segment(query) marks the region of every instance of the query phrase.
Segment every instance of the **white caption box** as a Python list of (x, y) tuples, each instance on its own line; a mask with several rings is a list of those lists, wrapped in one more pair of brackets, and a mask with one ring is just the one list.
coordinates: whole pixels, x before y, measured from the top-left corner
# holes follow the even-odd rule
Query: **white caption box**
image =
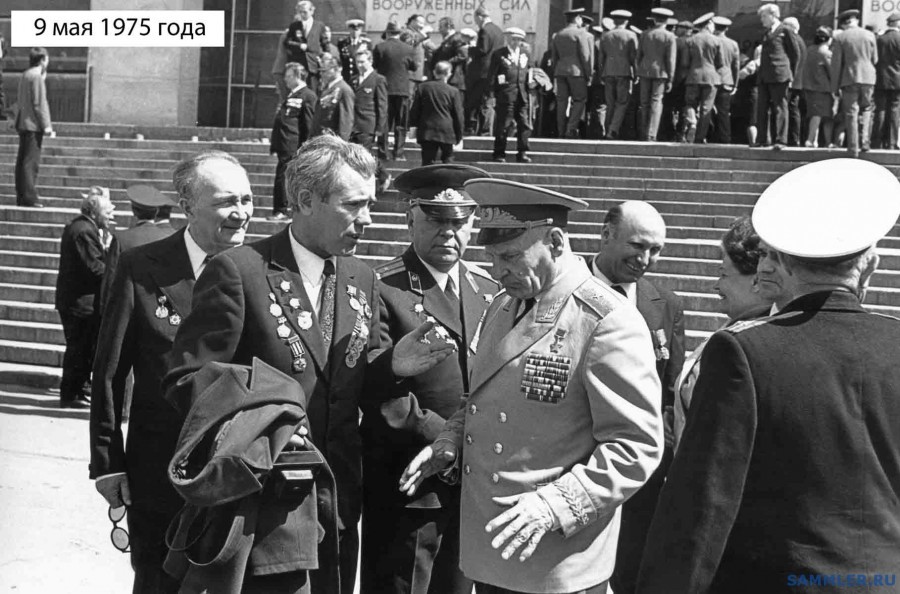
[(11, 11), (11, 45), (17, 47), (223, 47), (225, 34), (224, 11), (152, 11), (134, 10), (102, 11)]

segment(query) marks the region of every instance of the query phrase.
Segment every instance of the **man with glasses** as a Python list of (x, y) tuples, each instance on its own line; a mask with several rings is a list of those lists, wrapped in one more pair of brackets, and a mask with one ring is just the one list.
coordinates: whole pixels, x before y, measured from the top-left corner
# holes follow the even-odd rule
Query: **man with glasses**
[[(161, 569), (167, 552), (165, 530), (183, 503), (168, 481), (167, 466), (174, 453), (181, 425), (179, 414), (164, 399), (160, 384), (168, 368), (166, 358), (182, 320), (192, 312), (192, 288), (211, 257), (243, 242), (253, 209), (251, 187), (245, 170), (234, 157), (218, 150), (197, 154), (175, 166), (173, 183), (188, 225), (167, 238), (123, 252), (113, 277), (101, 326), (95, 363), (90, 427), (91, 475), (99, 492), (113, 508), (128, 506), (135, 593), (177, 592), (179, 583)], [(121, 422), (124, 415), (125, 381), (131, 371), (135, 376), (126, 445)], [(117, 530), (113, 542), (121, 549), (122, 533)]]

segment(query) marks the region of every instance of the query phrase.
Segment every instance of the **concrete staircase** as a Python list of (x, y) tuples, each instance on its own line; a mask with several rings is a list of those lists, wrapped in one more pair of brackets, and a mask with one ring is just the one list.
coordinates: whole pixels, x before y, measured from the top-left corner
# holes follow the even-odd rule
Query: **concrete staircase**
[[(53, 384), (58, 376), (64, 347), (63, 333), (53, 303), (60, 237), (64, 225), (76, 215), (82, 190), (93, 184), (109, 186), (117, 207), (116, 222), (121, 228), (130, 225), (130, 208), (123, 189), (135, 183), (150, 183), (173, 195), (170, 172), (177, 161), (202, 149), (216, 148), (230, 152), (240, 160), (249, 173), (256, 204), (249, 240), (272, 234), (284, 225), (264, 220), (271, 212), (271, 190), (276, 159), (268, 154), (265, 129), (153, 128), (81, 124), (59, 124), (57, 137), (45, 139), (39, 182), (44, 209), (15, 208), (14, 167), (18, 138), (9, 131), (0, 133), (0, 380)], [(457, 161), (473, 163), (500, 177), (545, 186), (589, 201), (590, 209), (574, 214), (570, 229), (574, 250), (589, 255), (599, 248), (597, 231), (608, 207), (627, 198), (650, 201), (663, 214), (668, 226), (668, 239), (660, 261), (649, 277), (684, 297), (689, 350), (723, 322), (723, 317), (713, 312), (718, 299), (713, 290), (720, 258), (719, 239), (734, 217), (748, 213), (761, 191), (780, 174), (809, 161), (845, 156), (843, 151), (791, 149), (780, 152), (742, 147), (543, 140), (532, 140), (534, 164), (490, 163), (491, 138), (467, 138)], [(392, 189), (376, 206), (373, 225), (367, 231), (359, 254), (374, 264), (400, 254), (407, 242), (403, 203)], [(879, 246), (882, 260), (867, 297), (867, 305), (882, 313), (900, 314), (900, 231), (896, 227)], [(900, 154), (874, 150), (865, 157), (900, 173)], [(418, 147), (408, 143), (409, 162), (386, 164), (393, 175), (418, 164)], [(483, 261), (481, 250), (473, 246), (466, 259)], [(865, 191), (865, 180), (860, 180), (860, 191)]]

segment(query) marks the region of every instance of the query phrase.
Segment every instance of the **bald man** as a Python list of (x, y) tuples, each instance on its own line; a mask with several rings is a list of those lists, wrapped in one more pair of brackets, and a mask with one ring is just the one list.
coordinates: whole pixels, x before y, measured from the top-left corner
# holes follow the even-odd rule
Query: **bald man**
[(672, 455), (674, 385), (684, 361), (684, 332), (683, 309), (680, 298), (670, 291), (656, 286), (644, 278), (645, 273), (654, 266), (665, 244), (666, 228), (663, 218), (654, 207), (644, 201), (627, 201), (612, 207), (606, 215), (601, 233), (601, 248), (590, 264), (593, 274), (635, 305), (649, 327), (657, 360), (657, 369), (662, 385), (662, 402), (665, 424), (665, 453), (661, 465), (646, 484), (624, 504), (615, 569), (610, 583), (617, 594), (634, 592), (641, 556), (649, 527)]

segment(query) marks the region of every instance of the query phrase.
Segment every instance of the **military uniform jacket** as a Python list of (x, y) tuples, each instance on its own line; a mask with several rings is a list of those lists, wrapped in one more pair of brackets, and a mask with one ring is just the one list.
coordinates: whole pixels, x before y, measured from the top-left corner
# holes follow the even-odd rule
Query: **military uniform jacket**
[(720, 82), (718, 70), (724, 67), (721, 45), (718, 39), (712, 34), (707, 31), (701, 31), (688, 38), (686, 46), (687, 51), (685, 55), (687, 72), (685, 83), (689, 85), (708, 85), (717, 86)]
[(46, 128), (51, 127), (51, 118), (44, 77), (39, 66), (33, 66), (24, 71), (19, 82), (17, 99), (18, 109), (15, 124), (16, 132), (43, 132)]
[(832, 51), (831, 77), (834, 93), (846, 86), (855, 84), (872, 85), (876, 84), (876, 70), (875, 66), (878, 60), (876, 41), (873, 33), (861, 27), (855, 27), (844, 31), (833, 40)]
[[(768, 592), (822, 592), (822, 586), (789, 587), (789, 575), (900, 574), (900, 517), (897, 513), (900, 479), (900, 401), (897, 397), (900, 375), (894, 354), (900, 337), (899, 320), (866, 312), (852, 293), (826, 292), (807, 294), (790, 303), (777, 316), (739, 323), (713, 335), (704, 350), (686, 427), (660, 497), (659, 506), (647, 540), (637, 591), (641, 593), (702, 592), (737, 594)], [(870, 591), (900, 592), (899, 584)]]
[(373, 70), (363, 81), (355, 80), (354, 85), (355, 96), (354, 111), (353, 133), (379, 135), (384, 133), (387, 125), (387, 106), (388, 100), (386, 79)]
[(643, 32), (640, 38), (636, 57), (637, 67), (637, 75), (644, 78), (674, 80), (676, 64), (676, 38), (674, 34), (668, 31), (663, 27), (657, 27)]
[(469, 54), (471, 61), (468, 67), (469, 72), (473, 80), (485, 79), (489, 78), (489, 73), (491, 61), (493, 54), (500, 49), (505, 47), (504, 36), (502, 31), (497, 25), (492, 22), (487, 22), (479, 29), (476, 41), (476, 45), (469, 50)]
[[(339, 497), (339, 516), (345, 527), (355, 526), (360, 511), (361, 462), (358, 408), (361, 396), (369, 393), (365, 381), (392, 383), (391, 364), (392, 349), (380, 343), (378, 328), (378, 294), (374, 273), (365, 263), (353, 257), (337, 258), (334, 327), (331, 348), (326, 351), (318, 321), (303, 285), (286, 230), (254, 243), (227, 250), (211, 260), (195, 286), (192, 313), (182, 324), (172, 349), (171, 370), (165, 380), (166, 397), (183, 413), (189, 410), (192, 374), (209, 361), (250, 365), (254, 356), (298, 380), (308, 398), (307, 412), (312, 439), (334, 471)], [(367, 360), (367, 353), (377, 351), (380, 356)]]
[(590, 78), (593, 68), (593, 39), (591, 35), (576, 25), (570, 24), (558, 32), (551, 42), (551, 59), (554, 66), (554, 76), (569, 76)]
[(430, 79), (433, 75), (433, 71), (436, 64), (440, 61), (446, 61), (450, 63), (452, 67), (452, 73), (448, 83), (455, 88), (462, 90), (466, 90), (466, 64), (468, 60), (469, 50), (468, 44), (459, 32), (455, 32), (442, 41), (442, 43), (435, 50), (430, 61), (428, 75)]
[(333, 84), (323, 90), (316, 105), (313, 123), (312, 137), (320, 135), (327, 129), (344, 140), (349, 140), (354, 123), (354, 111), (355, 95), (353, 89), (341, 79), (337, 79)]
[(429, 81), (419, 85), (410, 110), (409, 119), (410, 125), (416, 127), (417, 132), (416, 137), (418, 142), (429, 141), (450, 144), (457, 144), (463, 137), (464, 119), (462, 97), (462, 92), (456, 88), (442, 81)]
[(624, 77), (633, 78), (635, 74), (638, 40), (637, 35), (628, 29), (617, 28), (600, 35), (597, 67), (598, 75), (602, 77)]
[(780, 23), (774, 30), (766, 31), (761, 42), (760, 63), (758, 70), (758, 80), (760, 84), (768, 84), (788, 82), (792, 81), (795, 72), (800, 59), (801, 51), (799, 39)]
[[(270, 152), (280, 154), (288, 154), (293, 155), (298, 149), (311, 135), (317, 100), (316, 94), (309, 87), (305, 85), (290, 92), (287, 98), (283, 101), (276, 114), (270, 139)], [(289, 99), (302, 102), (299, 107), (288, 106)]]
[(740, 67), (740, 49), (737, 42), (723, 34), (714, 37), (719, 41), (721, 48), (722, 65), (718, 70), (721, 85), (727, 90), (733, 89), (738, 80), (738, 74)]
[[(659, 384), (647, 326), (634, 308), (593, 277), (583, 262), (572, 257), (563, 273), (518, 324), (513, 323), (522, 302), (501, 293), (488, 309), (471, 363), (469, 401), (450, 421), (440, 437), (452, 440), (462, 449), (461, 542), (461, 570), (471, 579), (522, 592), (573, 592), (601, 583), (612, 575), (622, 503), (648, 479), (660, 461), (663, 445)], [(535, 490), (545, 499), (561, 522), (561, 529), (545, 534), (532, 557), (524, 563), (503, 561), (483, 527), (504, 510), (491, 499)]]
[(877, 72), (876, 81), (876, 88), (887, 90), (900, 90), (900, 29), (892, 28), (877, 38), (877, 49), (878, 61), (876, 67)]
[[(173, 516), (183, 504), (167, 480), (167, 465), (174, 452), (181, 425), (181, 417), (164, 396), (161, 385), (168, 368), (166, 359), (181, 321), (190, 314), (194, 276), (184, 239), (185, 230), (181, 230), (164, 239), (124, 252), (115, 271), (101, 325), (94, 364), (90, 428), (90, 478), (123, 472), (127, 473), (133, 500), (131, 521), (136, 521), (139, 512), (156, 511)], [(124, 441), (121, 424), (127, 376), (133, 371), (134, 379), (127, 447)], [(166, 526), (143, 525), (142, 533), (148, 534), (148, 555), (158, 557)], [(136, 530), (132, 527), (132, 554), (139, 558), (144, 555), (143, 542), (138, 542)]]
[(511, 51), (507, 46), (493, 53), (489, 73), (489, 77), (498, 102), (514, 102), (517, 97), (526, 98), (528, 94), (527, 88), (530, 57), (523, 47), (519, 48), (518, 60), (514, 59)]
[(55, 307), (59, 312), (85, 317), (99, 312), (100, 308), (99, 296), (103, 277), (105, 272), (105, 249), (101, 240), (98, 227), (91, 219), (84, 215), (79, 215), (64, 228), (60, 244), (60, 260), (56, 286)]
[(427, 316), (433, 316), (447, 331), (459, 348), (458, 356), (451, 356), (432, 369), (407, 381), (408, 393), (404, 397), (365, 407), (361, 430), (365, 443), (365, 456), (377, 473), (366, 475), (367, 487), (382, 492), (379, 499), (386, 503), (392, 500), (411, 508), (438, 508), (447, 506), (450, 487), (435, 476), (425, 481), (412, 501), (399, 491), (397, 485), (405, 465), (425, 446), (434, 441), (444, 427), (444, 423), (461, 407), (468, 389), (468, 346), (474, 338), (479, 320), (498, 289), (497, 283), (476, 267), (461, 262), (459, 284), (461, 311), (454, 307), (411, 247), (402, 256), (376, 269), (381, 281), (379, 287), (384, 307), (380, 328), (384, 340), (394, 342), (423, 323)]
[(371, 51), (373, 47), (373, 42), (367, 37), (361, 36), (355, 44), (349, 36), (340, 40), (337, 45), (338, 54), (342, 65), (342, 77), (348, 84), (352, 84), (353, 81), (358, 74), (358, 69), (356, 63), (356, 52), (364, 47)]
[(410, 92), (410, 74), (416, 70), (417, 66), (412, 47), (396, 38), (389, 38), (375, 46), (373, 53), (373, 67), (387, 80), (388, 95), (409, 96)]

